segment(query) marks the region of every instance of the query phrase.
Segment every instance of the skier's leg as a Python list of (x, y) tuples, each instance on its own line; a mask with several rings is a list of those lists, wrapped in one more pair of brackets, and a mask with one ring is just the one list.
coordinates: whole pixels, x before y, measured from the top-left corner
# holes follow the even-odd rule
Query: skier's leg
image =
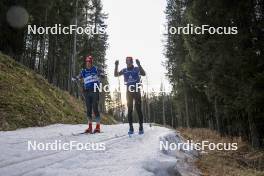
[(97, 133), (95, 132), (100, 132), (100, 119), (101, 121), (100, 116), (100, 114), (98, 109), (99, 101), (99, 92), (93, 92), (93, 97), (92, 95), (93, 101), (93, 110), (95, 117), (96, 123), (96, 127), (94, 132)]
[(135, 130), (133, 128), (133, 119), (132, 115), (133, 111), (133, 96), (131, 91), (130, 93), (127, 89), (127, 93), (126, 95), (127, 101), (128, 115), (128, 119), (130, 131), (131, 131)]
[(99, 92), (93, 92), (92, 100), (93, 98), (92, 103), (93, 101), (92, 105), (93, 103), (93, 110), (95, 117), (96, 122), (99, 123), (100, 123), (100, 119), (101, 121), (100, 116), (100, 115), (98, 107), (99, 103)]
[(90, 133), (92, 133), (92, 101), (91, 97), (90, 92), (86, 91), (84, 93), (85, 97), (86, 109), (88, 124), (88, 127), (85, 131), (85, 132)]
[(85, 96), (86, 110), (87, 117), (88, 123), (91, 122), (92, 122), (92, 101), (91, 97), (90, 92), (86, 91), (84, 93)]
[(134, 93), (135, 105), (139, 120), (139, 131), (142, 131), (143, 129), (143, 115), (141, 105), (141, 94), (140, 92), (136, 92)]

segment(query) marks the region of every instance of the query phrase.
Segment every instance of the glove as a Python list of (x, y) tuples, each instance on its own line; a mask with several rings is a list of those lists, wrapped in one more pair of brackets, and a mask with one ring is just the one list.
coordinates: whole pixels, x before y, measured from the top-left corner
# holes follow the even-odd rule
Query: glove
[(76, 80), (77, 79), (72, 77), (71, 79), (73, 82), (76, 81)]
[(116, 67), (118, 64), (119, 66), (119, 61), (117, 59), (115, 62)]
[(103, 72), (98, 75), (102, 78), (106, 77), (105, 76), (105, 72), (104, 74)]
[(137, 58), (136, 60), (136, 64), (139, 66), (140, 66), (140, 62)]

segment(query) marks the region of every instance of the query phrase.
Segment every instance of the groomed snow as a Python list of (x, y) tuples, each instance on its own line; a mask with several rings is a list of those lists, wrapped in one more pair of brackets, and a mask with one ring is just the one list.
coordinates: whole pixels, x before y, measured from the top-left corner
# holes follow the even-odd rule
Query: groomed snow
[[(57, 124), (44, 127), (40, 127), (21, 129), (14, 131), (0, 132), (0, 175), (7, 176), (17, 175), (32, 176), (60, 175), (67, 176), (129, 176), (150, 176), (157, 175), (161, 176), (174, 175), (187, 175), (185, 176), (199, 175), (197, 170), (193, 165), (193, 159), (195, 156), (193, 151), (160, 151), (160, 141), (163, 140), (171, 142), (178, 142), (182, 140), (179, 134), (174, 131), (167, 128), (155, 126), (150, 127), (149, 124), (144, 124), (145, 134), (142, 136), (136, 135), (131, 138), (127, 136), (128, 124), (108, 125), (102, 125), (102, 129), (103, 133), (98, 134), (73, 136), (72, 133), (82, 132), (86, 127), (86, 125), (71, 125)], [(105, 151), (100, 151), (84, 150), (80, 151), (76, 150), (68, 151), (61, 150), (53, 151), (28, 151), (28, 141), (35, 141), (44, 143), (53, 142), (58, 139), (63, 143), (74, 141), (82, 143), (105, 143)], [(134, 129), (139, 129), (135, 123)]]

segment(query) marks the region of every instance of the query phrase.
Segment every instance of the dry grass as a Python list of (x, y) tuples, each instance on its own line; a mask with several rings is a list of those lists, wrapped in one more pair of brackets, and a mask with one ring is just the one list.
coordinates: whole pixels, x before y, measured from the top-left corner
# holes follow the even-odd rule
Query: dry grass
[(200, 158), (196, 163), (198, 167), (202, 172), (204, 176), (264, 176), (264, 150), (255, 150), (251, 148), (248, 144), (244, 142), (239, 138), (221, 137), (217, 132), (207, 129), (195, 129), (179, 128), (178, 131), (180, 131), (184, 138), (187, 139), (192, 140), (196, 142), (200, 142), (204, 140), (214, 143), (238, 143), (238, 149), (234, 151), (216, 151), (218, 150), (210, 151), (206, 150), (207, 154), (202, 154)]
[[(67, 123), (71, 124), (82, 123), (86, 123), (84, 103), (80, 100), (73, 97), (69, 93), (51, 85), (42, 76), (20, 64), (7, 56), (0, 53), (0, 130), (14, 130), (18, 128), (22, 128), (36, 126), (43, 126), (56, 123)], [(114, 123), (111, 117), (103, 117), (103, 123), (108, 123), (106, 124)]]

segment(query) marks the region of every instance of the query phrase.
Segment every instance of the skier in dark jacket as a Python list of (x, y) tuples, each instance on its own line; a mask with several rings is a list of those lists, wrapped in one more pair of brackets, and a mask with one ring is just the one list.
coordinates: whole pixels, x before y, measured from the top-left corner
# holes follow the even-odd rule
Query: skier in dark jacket
[[(83, 81), (83, 91), (85, 99), (87, 112), (88, 126), (88, 127), (85, 131), (85, 133), (100, 133), (100, 119), (101, 121), (100, 114), (98, 109), (99, 97), (99, 90), (94, 87), (98, 86), (99, 88), (100, 78), (100, 77), (104, 77), (103, 72), (99, 69), (93, 65), (93, 58), (92, 56), (88, 56), (85, 58), (85, 62), (86, 68), (82, 69), (79, 75), (75, 78), (72, 80), (79, 79), (77, 80), (82, 79)], [(96, 128), (92, 132), (92, 112), (94, 113), (95, 117), (96, 124)]]
[(141, 107), (141, 94), (139, 86), (140, 86), (141, 82), (140, 76), (146, 76), (145, 72), (140, 64), (140, 60), (136, 59), (136, 63), (138, 67), (133, 66), (133, 58), (131, 57), (126, 57), (126, 61), (127, 67), (118, 72), (118, 70), (119, 60), (115, 61), (115, 67), (114, 76), (117, 77), (123, 75), (125, 84), (127, 86), (127, 90), (126, 94), (128, 111), (128, 115), (129, 129), (128, 134), (130, 135), (134, 133), (133, 122), (132, 114), (133, 110), (133, 103), (135, 100), (135, 106), (139, 119), (139, 134), (143, 134), (144, 133), (143, 126), (143, 115)]

